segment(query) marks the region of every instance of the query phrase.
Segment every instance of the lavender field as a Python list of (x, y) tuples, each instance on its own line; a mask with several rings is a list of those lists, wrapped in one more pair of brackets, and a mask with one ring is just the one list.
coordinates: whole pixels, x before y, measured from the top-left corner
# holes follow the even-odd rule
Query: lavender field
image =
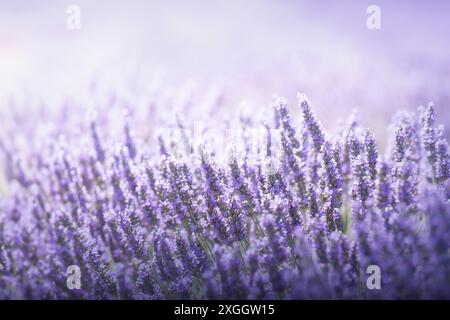
[[(5, 25), (18, 27), (16, 37), (0, 35), (0, 299), (446, 299), (450, 299), (450, 157), (448, 149), (450, 53), (440, 32), (450, 26), (442, 18), (443, 8), (436, 1), (423, 11), (423, 4), (379, 1), (385, 21), (380, 31), (366, 29), (366, 5), (347, 1), (341, 6), (325, 3), (337, 16), (326, 15), (320, 21), (316, 4), (288, 2), (282, 6), (266, 1), (241, 6), (233, 1), (217, 9), (204, 3), (183, 7), (134, 1), (128, 11), (114, 2), (106, 13), (98, 6), (79, 1), (83, 23), (80, 30), (65, 30), (66, 10), (30, 0), (31, 6), (7, 3), (0, 19)], [(433, 27), (404, 28), (405, 12), (423, 22), (437, 21)], [(247, 22), (249, 12), (256, 14), (252, 25)], [(142, 11), (154, 18), (140, 21)], [(341, 42), (332, 42), (340, 34)]]

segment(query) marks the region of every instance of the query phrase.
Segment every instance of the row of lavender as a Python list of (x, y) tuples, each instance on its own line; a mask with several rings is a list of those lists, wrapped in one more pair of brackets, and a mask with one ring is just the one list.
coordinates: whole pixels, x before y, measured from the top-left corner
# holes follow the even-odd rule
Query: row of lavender
[[(219, 161), (208, 147), (204, 146), (196, 163), (174, 151), (181, 141), (169, 136), (160, 136), (157, 157), (151, 157), (133, 135), (128, 123), (120, 149), (109, 144), (95, 122), (91, 123), (91, 145), (88, 151), (79, 152), (74, 141), (68, 146), (53, 145), (46, 153), (29, 155), (28, 161), (16, 162), (14, 151), (3, 146), (11, 193), (0, 202), (0, 298), (51, 299), (199, 299), (396, 298), (450, 298), (450, 217), (449, 196), (450, 160), (442, 127), (436, 126), (433, 105), (419, 109), (419, 115), (403, 114), (396, 119), (392, 128), (391, 147), (386, 157), (379, 156), (374, 135), (353, 120), (334, 136), (326, 135), (305, 97), (300, 95), (298, 101), (303, 121), (292, 122), (286, 100), (276, 100), (273, 119), (266, 124), (264, 155), (252, 162), (247, 152), (234, 152), (226, 163)], [(267, 170), (266, 159), (277, 159), (271, 129), (277, 129), (281, 139), (280, 166), (275, 170)], [(379, 266), (381, 274), (381, 288), (370, 290), (366, 284), (369, 265)], [(67, 268), (74, 265), (81, 269), (81, 290), (67, 287)]]

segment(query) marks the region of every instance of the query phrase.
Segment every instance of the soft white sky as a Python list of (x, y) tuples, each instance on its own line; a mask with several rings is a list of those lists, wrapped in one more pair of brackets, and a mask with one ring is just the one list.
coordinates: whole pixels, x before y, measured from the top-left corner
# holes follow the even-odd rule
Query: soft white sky
[[(267, 102), (274, 92), (292, 98), (298, 90), (308, 94), (321, 115), (333, 119), (353, 108), (358, 108), (382, 118), (393, 113), (392, 107), (402, 108), (431, 99), (441, 103), (449, 102), (450, 46), (448, 39), (450, 28), (450, 4), (444, 1), (374, 1), (381, 7), (382, 31), (369, 31), (366, 27), (366, 11), (369, 1), (236, 1), (114, 1), (110, 0), (38, 1), (0, 1), (0, 98), (8, 97), (12, 93), (19, 95), (26, 92), (44, 101), (69, 96), (84, 94), (93, 78), (100, 79), (103, 86), (115, 87), (136, 77), (145, 81), (161, 74), (167, 83), (178, 84), (193, 81), (205, 89), (212, 83), (223, 83), (230, 97)], [(66, 27), (66, 7), (71, 4), (79, 5), (81, 9), (82, 27), (81, 31), (69, 31)]]

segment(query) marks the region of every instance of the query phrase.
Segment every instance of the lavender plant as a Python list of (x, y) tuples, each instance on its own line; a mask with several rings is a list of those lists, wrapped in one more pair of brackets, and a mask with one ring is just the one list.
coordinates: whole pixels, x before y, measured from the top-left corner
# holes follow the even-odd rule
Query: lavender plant
[[(121, 137), (108, 136), (102, 129), (102, 120), (93, 120), (87, 127), (87, 135), (82, 139), (60, 144), (50, 135), (48, 146), (39, 150), (22, 148), (2, 140), (0, 144), (8, 190), (0, 199), (0, 299), (316, 299), (384, 299), (431, 298), (450, 299), (450, 214), (449, 197), (450, 159), (442, 128), (437, 127), (433, 105), (419, 109), (419, 115), (402, 116), (397, 120), (392, 133), (392, 151), (383, 158), (373, 134), (353, 120), (338, 135), (326, 134), (305, 96), (299, 95), (298, 105), (302, 120), (292, 117), (286, 99), (278, 99), (274, 104), (274, 117), (265, 122), (260, 139), (267, 147), (234, 149), (225, 162), (216, 155), (222, 147), (202, 141), (196, 158), (191, 155), (198, 150), (192, 146), (180, 148), (180, 143), (194, 143), (195, 138), (183, 131), (183, 140), (172, 134), (159, 135), (157, 143), (145, 143), (133, 129), (133, 114), (127, 115)], [(367, 286), (367, 267), (377, 265), (381, 271), (381, 287), (374, 289)], [(80, 289), (67, 286), (67, 268), (73, 265), (80, 267)], [(242, 122), (244, 136), (259, 125), (254, 121)], [(280, 131), (280, 149), (274, 151), (273, 130)], [(267, 161), (281, 160), (278, 170), (266, 170)], [(185, 130), (190, 124), (183, 123), (177, 127)]]

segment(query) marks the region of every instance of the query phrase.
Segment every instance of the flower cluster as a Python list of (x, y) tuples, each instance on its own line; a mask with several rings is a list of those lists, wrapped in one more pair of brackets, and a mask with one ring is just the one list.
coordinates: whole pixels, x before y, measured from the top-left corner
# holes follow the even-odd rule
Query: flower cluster
[[(449, 194), (450, 162), (447, 143), (441, 127), (437, 126), (433, 104), (419, 110), (419, 115), (403, 115), (394, 122), (390, 151), (382, 157), (373, 132), (362, 128), (354, 118), (336, 135), (327, 134), (304, 96), (299, 94), (298, 110), (302, 119), (295, 120), (285, 99), (278, 99), (274, 105), (274, 117), (265, 121), (261, 139), (266, 145), (250, 158), (250, 148), (233, 148), (228, 162), (220, 161), (215, 154), (222, 146), (201, 145), (198, 159), (182, 155), (182, 149), (192, 152), (194, 148), (179, 147), (193, 138), (183, 130), (181, 139), (175, 135), (159, 135), (157, 147), (146, 145), (133, 130), (132, 118), (127, 116), (121, 141), (102, 132), (102, 123), (93, 120), (85, 131), (88, 139), (66, 143), (57, 142), (42, 150), (28, 152), (2, 142), (1, 146), (8, 188), (0, 203), (0, 299), (357, 299), (450, 298), (450, 211)], [(381, 288), (369, 289), (367, 267), (377, 265), (381, 272)], [(67, 286), (67, 268), (74, 265), (80, 268), (80, 289)], [(280, 133), (280, 149), (275, 151), (272, 128)], [(241, 122), (243, 133), (258, 125), (250, 120)], [(267, 170), (267, 162), (278, 162), (277, 170)]]

